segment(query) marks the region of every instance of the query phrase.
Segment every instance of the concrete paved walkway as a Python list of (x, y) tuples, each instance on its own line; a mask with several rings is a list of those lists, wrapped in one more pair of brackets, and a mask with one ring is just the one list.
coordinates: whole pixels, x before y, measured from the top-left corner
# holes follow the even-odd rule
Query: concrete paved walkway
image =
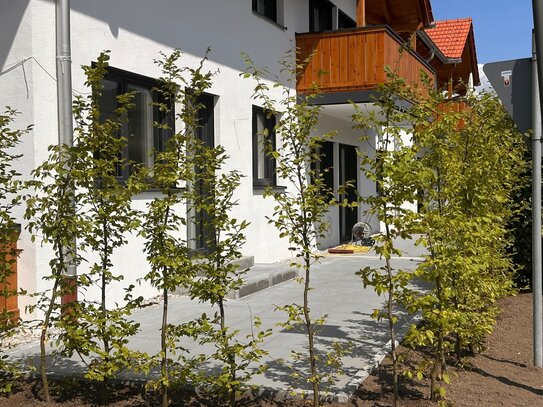
[[(385, 297), (380, 298), (370, 289), (364, 289), (356, 271), (367, 266), (380, 267), (384, 263), (371, 252), (364, 255), (325, 256), (313, 269), (311, 284), (314, 288), (310, 293), (310, 299), (312, 318), (328, 315), (325, 325), (320, 327), (316, 340), (316, 347), (320, 353), (327, 352), (334, 341), (350, 346), (350, 350), (343, 360), (343, 372), (330, 390), (341, 399), (355, 390), (357, 385), (388, 351), (387, 321), (377, 322), (369, 318), (374, 308), (383, 308)], [(251, 332), (251, 318), (260, 317), (264, 328), (273, 328), (273, 335), (267, 338), (263, 346), (270, 354), (263, 360), (270, 367), (263, 375), (255, 376), (253, 382), (266, 388), (278, 390), (295, 389), (299, 391), (309, 390), (307, 383), (294, 382), (291, 376), (292, 370), (280, 360), (292, 365), (291, 351), (305, 352), (307, 339), (301, 330), (284, 330), (276, 325), (286, 320), (286, 313), (274, 310), (278, 306), (294, 303), (301, 304), (303, 285), (291, 280), (238, 299), (229, 299), (226, 307), (227, 323), (231, 329), (240, 330), (240, 338)], [(135, 312), (132, 317), (141, 324), (141, 332), (129, 342), (132, 348), (154, 354), (159, 350), (162, 305), (158, 304)], [(186, 297), (176, 297), (170, 303), (170, 323), (179, 323), (193, 319), (204, 312), (213, 313), (208, 305), (192, 301)], [(404, 243), (405, 257), (392, 259), (395, 268), (414, 269), (421, 253), (409, 243)], [(65, 375), (80, 374), (84, 372), (82, 364), (75, 360), (57, 360), (49, 369), (51, 373)], [(28, 344), (12, 354), (37, 362), (39, 351), (37, 344)], [(402, 319), (398, 325), (399, 330), (406, 329), (408, 321)], [(201, 351), (197, 344), (186, 344), (194, 351)], [(308, 364), (294, 363), (304, 368)]]

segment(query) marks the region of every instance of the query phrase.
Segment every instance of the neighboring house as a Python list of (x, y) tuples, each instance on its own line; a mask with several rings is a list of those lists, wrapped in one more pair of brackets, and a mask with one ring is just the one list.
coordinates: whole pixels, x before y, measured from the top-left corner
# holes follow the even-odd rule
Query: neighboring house
[[(328, 73), (319, 79), (324, 94), (316, 102), (323, 105), (319, 131), (338, 130), (337, 138), (323, 147), (323, 165), (334, 167), (327, 177), (328, 184), (335, 188), (346, 180), (353, 180), (361, 195), (375, 194), (375, 185), (360, 174), (356, 148), (364, 148), (358, 131), (351, 130), (352, 101), (372, 107), (377, 85), (385, 80), (384, 67), (389, 64), (410, 81), (417, 82), (422, 69), (441, 86), (450, 79), (479, 82), (471, 20), (458, 31), (453, 23), (445, 22), (435, 24), (429, 0), (155, 0), (71, 0), (71, 25), (73, 90), (75, 94), (88, 92), (81, 66), (91, 64), (102, 50), (111, 50), (110, 71), (104, 82), (103, 114), (114, 109), (114, 96), (126, 90), (139, 92), (126, 129), (129, 142), (126, 154), (132, 160), (150, 165), (148, 152), (162, 146), (165, 135), (153, 128), (152, 121), (160, 119), (149, 105), (153, 98), (151, 91), (160, 72), (153, 60), (178, 48), (185, 52), (181, 63), (195, 67), (208, 46), (212, 47), (206, 69), (218, 72), (209, 91), (201, 100), (206, 107), (201, 119), (208, 144), (223, 145), (230, 157), (225, 169), (237, 169), (246, 175), (237, 193), (239, 204), (233, 216), (250, 222), (243, 252), (259, 262), (273, 262), (289, 257), (288, 244), (264, 218), (272, 212), (274, 202), (262, 196), (264, 186), (285, 187), (273, 172), (273, 162), (258, 149), (257, 132), (266, 127), (272, 130), (274, 123), (252, 98), (254, 83), (239, 76), (245, 65), (239, 53), (246, 52), (260, 66), (267, 66), (272, 74), (279, 73), (278, 61), (288, 49), (298, 46), (303, 57), (315, 51), (315, 56), (299, 78), (297, 92), (305, 94), (321, 69)], [(48, 157), (47, 146), (57, 142), (55, 63), (55, 0), (0, 0), (0, 106), (8, 105), (20, 111), (17, 126), (35, 125), (19, 149), (25, 156), (18, 165), (25, 176)], [(20, 239), (19, 284), (30, 292), (45, 289), (42, 277), (47, 272), (50, 249), (32, 243), (25, 229), (21, 211), (15, 215), (24, 228)], [(129, 284), (146, 274), (147, 267), (141, 239), (130, 235), (130, 245), (115, 252), (115, 265)], [(327, 216), (333, 228), (320, 244), (322, 249), (349, 239), (352, 225), (359, 220), (364, 220), (363, 209), (332, 208)], [(195, 223), (185, 232), (196, 250), (203, 244)], [(150, 191), (135, 198), (134, 205), (141, 209), (156, 195)], [(156, 293), (151, 287), (142, 286), (139, 291), (148, 297)], [(453, 48), (447, 41), (452, 37), (460, 40)], [(368, 219), (376, 231), (380, 227), (374, 219)], [(27, 299), (21, 299), (20, 308), (25, 307)]]

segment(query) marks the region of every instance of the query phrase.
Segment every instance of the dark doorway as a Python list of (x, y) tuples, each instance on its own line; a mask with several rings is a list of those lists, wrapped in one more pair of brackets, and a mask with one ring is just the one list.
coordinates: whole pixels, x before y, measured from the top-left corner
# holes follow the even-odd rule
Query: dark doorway
[[(340, 185), (350, 184), (351, 186), (346, 189), (344, 193), (340, 195), (340, 201), (356, 202), (357, 198), (358, 183), (357, 182), (358, 175), (357, 154), (356, 147), (348, 145), (339, 144), (339, 181)], [(351, 240), (351, 233), (353, 225), (358, 222), (357, 208), (345, 208), (340, 206), (340, 242), (346, 242)]]
[(329, 141), (325, 141), (321, 147), (321, 151), (320, 169), (323, 173), (323, 179), (325, 188), (333, 193), (334, 191), (334, 156), (333, 151), (334, 143)]
[[(324, 141), (320, 146), (317, 152), (319, 159), (314, 163), (312, 169), (317, 171), (321, 175), (325, 192), (331, 194), (335, 193), (334, 184), (334, 143), (329, 141)], [(333, 195), (329, 198), (332, 199)]]
[[(208, 94), (202, 94), (198, 99), (197, 103), (201, 106), (198, 113), (198, 122), (199, 126), (197, 130), (197, 137), (207, 146), (213, 148), (215, 144), (214, 140), (215, 136), (214, 129), (214, 110), (215, 96)], [(206, 212), (200, 212), (196, 211), (193, 218), (194, 226), (194, 233), (193, 237), (194, 243), (194, 248), (196, 251), (209, 252), (214, 245), (215, 236), (215, 232), (210, 226), (209, 217)], [(202, 182), (196, 181), (195, 186), (199, 195), (204, 197), (210, 194), (210, 191), (206, 190)]]

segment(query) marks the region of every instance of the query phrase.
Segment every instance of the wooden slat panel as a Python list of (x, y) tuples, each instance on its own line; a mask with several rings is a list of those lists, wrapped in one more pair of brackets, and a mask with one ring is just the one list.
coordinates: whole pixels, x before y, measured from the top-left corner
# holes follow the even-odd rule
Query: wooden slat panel
[[(384, 65), (389, 65), (397, 74), (406, 79), (407, 83), (420, 83), (419, 73), (421, 69), (433, 77), (433, 72), (427, 67), (408, 50), (401, 51), (401, 43), (387, 30), (380, 27), (321, 33), (297, 34), (297, 45), (300, 49), (300, 58), (308, 57), (315, 49), (314, 57), (299, 77), (297, 88), (300, 92), (309, 91), (313, 82), (319, 83), (323, 92), (334, 92), (350, 90), (358, 90), (375, 89), (378, 84), (386, 80)], [(327, 71), (325, 75), (319, 76), (319, 71)]]
[[(312, 40), (307, 38), (300, 38), (297, 42), (298, 53), (297, 57), (299, 61), (304, 61), (310, 56), (313, 51), (312, 44)], [(302, 68), (302, 72), (297, 75), (297, 81), (298, 85), (304, 88), (308, 87), (311, 75), (310, 76), (311, 69), (308, 64)]]
[(342, 65), (344, 65), (344, 61), (341, 59), (346, 57), (341, 54), (340, 43), (342, 44), (346, 42), (340, 37), (335, 36), (330, 38), (330, 72), (329, 70), (330, 83), (341, 84), (341, 77), (340, 70)]
[(347, 70), (348, 68), (347, 82), (357, 81), (357, 73), (360, 69), (358, 57), (359, 50), (357, 40), (357, 36), (352, 35), (348, 37), (348, 51)]
[(349, 63), (351, 63), (351, 60), (349, 52), (349, 37), (346, 38), (340, 41), (340, 39), (336, 37), (337, 39), (339, 51), (339, 83), (345, 83), (349, 81), (348, 75), (349, 67)]
[(307, 85), (309, 89), (313, 83), (318, 81), (318, 75), (319, 67), (321, 64), (320, 60), (321, 56), (318, 48), (319, 42), (318, 38), (311, 38), (308, 42), (309, 46), (310, 46), (313, 53), (313, 57), (309, 65), (307, 70), (309, 75), (307, 79)]
[(385, 82), (384, 65), (385, 38), (384, 32), (375, 36), (375, 48), (374, 52), (375, 58), (375, 76), (376, 84)]
[(376, 52), (377, 52), (376, 47), (377, 42), (375, 33), (369, 33), (366, 37), (366, 49), (365, 68), (364, 85), (372, 84), (371, 85), (377, 84), (377, 70), (380, 68), (377, 66), (378, 62)]
[[(320, 70), (324, 71), (325, 73), (321, 75), (319, 82), (323, 87), (328, 85), (332, 83), (330, 76), (332, 67), (331, 64), (331, 41), (330, 37), (323, 37), (319, 42), (319, 47), (318, 47), (320, 55)], [(319, 70), (317, 68), (317, 76)]]
[(366, 77), (367, 45), (367, 35), (358, 35), (357, 38), (357, 44), (358, 50), (357, 61), (358, 71), (356, 77), (357, 82), (362, 85), (366, 83)]

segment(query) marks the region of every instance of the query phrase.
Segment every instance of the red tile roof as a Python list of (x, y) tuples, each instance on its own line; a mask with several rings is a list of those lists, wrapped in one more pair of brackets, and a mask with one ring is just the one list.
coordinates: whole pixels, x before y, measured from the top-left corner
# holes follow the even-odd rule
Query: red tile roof
[(432, 40), (445, 56), (452, 59), (461, 58), (469, 34), (472, 27), (472, 18), (464, 18), (466, 19), (461, 19), (438, 21), (435, 24), (435, 28), (427, 29), (425, 31)]

